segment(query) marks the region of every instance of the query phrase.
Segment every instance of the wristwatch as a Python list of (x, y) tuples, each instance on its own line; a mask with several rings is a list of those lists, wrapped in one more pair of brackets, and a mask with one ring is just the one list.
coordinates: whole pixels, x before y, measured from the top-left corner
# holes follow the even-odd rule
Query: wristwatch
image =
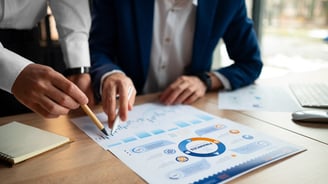
[(77, 67), (75, 68), (69, 68), (64, 71), (64, 75), (67, 76), (69, 76), (79, 74), (89, 73), (90, 67)]
[(199, 73), (195, 75), (204, 83), (206, 87), (206, 91), (210, 91), (212, 87), (212, 83), (210, 75), (206, 72), (201, 72), (203, 73)]

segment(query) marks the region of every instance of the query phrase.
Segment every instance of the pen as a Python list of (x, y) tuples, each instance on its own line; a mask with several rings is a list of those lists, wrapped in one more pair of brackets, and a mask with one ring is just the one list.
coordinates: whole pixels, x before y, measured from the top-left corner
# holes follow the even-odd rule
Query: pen
[[(116, 118), (115, 118), (113, 126), (111, 130), (111, 134), (113, 135), (113, 134), (116, 130), (118, 126), (120, 121), (119, 112), (118, 107), (116, 110)], [(132, 93), (132, 87), (130, 86), (128, 90), (128, 101), (131, 97)]]
[(96, 116), (91, 110), (88, 106), (87, 104), (83, 104), (85, 105), (81, 105), (81, 107), (84, 111), (92, 120), (95, 125), (107, 136), (108, 136), (108, 134), (103, 125)]

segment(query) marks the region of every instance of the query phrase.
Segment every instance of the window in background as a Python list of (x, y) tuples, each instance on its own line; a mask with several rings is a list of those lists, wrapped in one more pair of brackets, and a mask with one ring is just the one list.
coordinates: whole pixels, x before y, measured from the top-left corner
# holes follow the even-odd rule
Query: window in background
[[(291, 0), (287, 1), (283, 0), (267, 0), (263, 1), (251, 0), (246, 0), (249, 17), (257, 16), (260, 12), (252, 12), (254, 3), (263, 3), (259, 6), (262, 13), (259, 20), (260, 30), (259, 37), (264, 65), (264, 68), (261, 77), (270, 77), (283, 74), (292, 71), (300, 71), (313, 70), (328, 66), (328, 0)], [(213, 67), (230, 65), (232, 62), (229, 58), (226, 52), (224, 43), (221, 41), (214, 54), (215, 63)]]
[(281, 0), (266, 0), (265, 9), (264, 7), (262, 26), (263, 26), (262, 41), (262, 53), (265, 65), (289, 71), (301, 71), (312, 70), (324, 67), (328, 67), (328, 40), (324, 40), (328, 38), (328, 0), (291, 0), (287, 1)]

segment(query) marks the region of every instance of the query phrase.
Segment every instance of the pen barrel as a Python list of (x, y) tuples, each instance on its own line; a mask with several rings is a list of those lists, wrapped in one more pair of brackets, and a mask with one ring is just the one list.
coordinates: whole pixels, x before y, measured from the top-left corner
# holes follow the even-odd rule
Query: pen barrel
[(100, 130), (104, 128), (103, 124), (100, 122), (96, 116), (87, 105), (81, 105), (81, 107), (85, 112), (91, 119), (94, 123)]

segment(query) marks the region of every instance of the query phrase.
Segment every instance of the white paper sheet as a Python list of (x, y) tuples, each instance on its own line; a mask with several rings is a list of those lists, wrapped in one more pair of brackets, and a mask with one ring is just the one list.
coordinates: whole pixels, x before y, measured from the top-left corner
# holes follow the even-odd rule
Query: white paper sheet
[[(129, 113), (128, 121), (120, 125), (117, 132), (112, 136), (104, 136), (90, 120), (87, 116), (71, 120), (92, 139), (105, 149), (110, 151), (149, 183), (214, 183), (225, 182), (250, 171), (274, 161), (304, 150), (304, 148), (299, 147), (261, 133), (235, 122), (217, 117), (188, 105), (166, 106), (150, 103), (137, 106)], [(107, 128), (107, 118), (104, 113), (96, 114)]]
[(219, 100), (218, 101), (218, 108), (221, 109), (238, 110), (261, 111), (286, 112), (293, 112), (302, 108), (292, 94), (288, 87), (283, 85), (276, 86), (272, 85), (265, 85), (262, 84), (258, 85), (250, 85), (234, 91), (223, 91), (218, 93)]

